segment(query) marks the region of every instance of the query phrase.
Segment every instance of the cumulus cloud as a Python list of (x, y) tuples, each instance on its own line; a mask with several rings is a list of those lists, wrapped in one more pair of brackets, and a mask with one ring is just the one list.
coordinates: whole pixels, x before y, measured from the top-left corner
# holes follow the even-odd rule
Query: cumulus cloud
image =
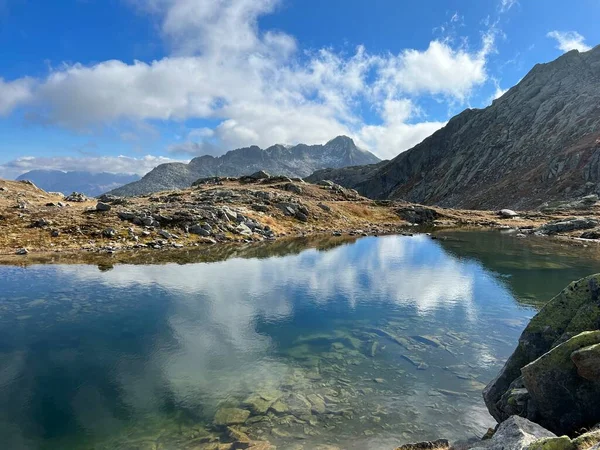
[[(441, 126), (440, 122), (410, 122), (416, 115), (392, 116), (395, 112), (379, 106), (400, 103), (427, 95), (462, 104), (468, 99), (474, 89), (487, 81), (486, 63), (493, 46), (493, 33), (486, 34), (479, 49), (452, 46), (449, 42), (434, 40), (424, 49), (407, 49), (397, 54), (372, 54), (360, 46), (349, 55), (328, 49), (300, 51), (294, 38), (282, 32), (259, 30), (258, 17), (272, 12), (278, 5), (278, 0), (223, 0), (211, 2), (191, 0), (128, 0), (138, 7), (160, 18), (162, 34), (173, 50), (170, 56), (150, 62), (138, 61), (131, 63), (115, 60), (101, 62), (93, 65), (68, 64), (55, 68), (45, 79), (13, 81), (29, 88), (0, 107), (5, 113), (26, 101), (32, 103), (37, 117), (45, 123), (79, 130), (121, 120), (145, 121), (154, 120), (184, 122), (191, 119), (210, 119), (219, 122), (210, 135), (189, 137), (184, 144), (170, 146), (169, 151), (188, 155), (204, 149), (207, 141), (219, 151), (255, 144), (263, 147), (274, 144), (322, 143), (339, 134), (351, 135), (361, 145), (385, 157), (394, 155), (410, 147)], [(359, 105), (365, 105), (382, 114), (377, 118), (365, 121)]]
[(188, 162), (164, 157), (147, 155), (139, 158), (124, 156), (108, 157), (22, 157), (0, 165), (0, 177), (11, 179), (29, 171), (39, 169), (69, 171), (89, 171), (95, 173), (101, 172), (135, 174), (142, 176), (160, 164), (172, 162)]
[(577, 32), (573, 31), (569, 31), (563, 32), (555, 30), (547, 33), (547, 37), (557, 40), (557, 48), (564, 52), (567, 52), (573, 50), (577, 50), (581, 52), (589, 51), (592, 48), (584, 43), (585, 39), (582, 35)]
[(25, 103), (31, 99), (32, 95), (31, 89), (33, 82), (33, 80), (27, 77), (10, 82), (5, 81), (4, 79), (0, 77), (0, 116), (6, 115), (18, 106)]

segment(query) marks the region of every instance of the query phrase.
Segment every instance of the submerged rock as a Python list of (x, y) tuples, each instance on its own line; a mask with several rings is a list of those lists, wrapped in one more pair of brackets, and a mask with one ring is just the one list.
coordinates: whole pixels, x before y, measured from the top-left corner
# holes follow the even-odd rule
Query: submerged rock
[(236, 425), (245, 423), (250, 415), (250, 411), (244, 409), (236, 408), (220, 408), (217, 412), (214, 418), (214, 424), (217, 426), (221, 426)]

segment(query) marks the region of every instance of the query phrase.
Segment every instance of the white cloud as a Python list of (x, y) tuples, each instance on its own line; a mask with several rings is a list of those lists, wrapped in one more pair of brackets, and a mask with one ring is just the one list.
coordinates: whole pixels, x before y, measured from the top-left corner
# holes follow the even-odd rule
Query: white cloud
[(388, 58), (382, 62), (382, 76), (378, 81), (380, 89), (413, 94), (443, 94), (463, 102), (470, 94), (473, 88), (484, 83), (487, 79), (487, 74), (485, 69), (486, 59), (491, 48), (486, 43), (482, 50), (476, 53), (470, 53), (463, 49), (455, 50), (446, 43), (438, 41), (432, 41), (426, 51), (406, 50), (396, 58)]
[(30, 100), (32, 95), (31, 91), (31, 87), (33, 83), (33, 80), (27, 77), (10, 82), (4, 81), (4, 79), (0, 77), (0, 116), (6, 115), (18, 106), (25, 103)]
[(89, 171), (95, 173), (103, 172), (114, 173), (122, 173), (144, 175), (155, 167), (160, 164), (171, 162), (188, 162), (169, 158), (148, 155), (138, 158), (124, 156), (108, 157), (22, 157), (17, 159), (0, 165), (0, 177), (5, 178), (12, 179), (28, 171), (39, 169), (71, 171)]
[[(385, 157), (392, 156), (406, 149), (440, 126), (440, 122), (410, 123), (397, 117), (393, 121), (379, 105), (434, 95), (445, 101), (465, 103), (475, 88), (487, 81), (486, 62), (493, 45), (493, 34), (485, 35), (480, 50), (471, 51), (465, 47), (454, 48), (448, 42), (432, 41), (425, 50), (407, 49), (397, 54), (371, 54), (363, 47), (348, 55), (325, 49), (300, 52), (294, 38), (282, 32), (261, 31), (257, 24), (259, 16), (272, 12), (279, 2), (275, 0), (222, 0), (213, 2), (190, 0), (128, 0), (139, 7), (161, 17), (161, 32), (173, 48), (173, 55), (156, 61), (127, 63), (113, 59), (88, 66), (80, 64), (65, 65), (55, 69), (44, 79), (26, 81), (31, 95), (20, 94), (4, 106), (5, 113), (25, 101), (33, 102), (32, 115), (42, 122), (80, 130), (125, 119), (140, 122), (151, 120), (184, 122), (189, 119), (208, 119), (220, 121), (210, 134), (190, 136), (185, 144), (171, 147), (170, 151), (191, 154), (210, 141), (212, 148), (221, 151), (253, 144), (263, 147), (276, 143), (322, 143), (339, 134), (351, 135), (360, 144)], [(361, 109), (364, 105), (383, 115), (365, 122)]]
[(585, 37), (574, 31), (561, 32), (555, 30), (547, 33), (547, 37), (555, 39), (557, 42), (557, 48), (564, 52), (567, 52), (573, 50), (577, 50), (581, 52), (589, 51), (591, 47), (585, 44), (584, 39), (585, 41)]
[(368, 148), (378, 148), (380, 157), (388, 159), (395, 157), (398, 153), (397, 149), (401, 148), (405, 149), (410, 148), (419, 143), (428, 136), (446, 124), (442, 122), (422, 122), (414, 124), (406, 123), (414, 114), (414, 105), (408, 100), (387, 100), (384, 104), (381, 113), (383, 120), (382, 125), (366, 125), (361, 128), (360, 135), (360, 141), (365, 143)]
[(518, 0), (501, 0), (500, 3), (500, 12), (504, 13), (505, 12), (509, 11), (512, 7), (518, 4)]

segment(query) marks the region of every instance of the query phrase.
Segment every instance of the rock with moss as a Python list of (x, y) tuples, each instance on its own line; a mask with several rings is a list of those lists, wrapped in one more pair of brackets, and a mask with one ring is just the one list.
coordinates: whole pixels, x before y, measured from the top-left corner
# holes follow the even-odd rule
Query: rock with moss
[[(513, 407), (507, 407), (505, 394), (511, 389), (511, 385), (521, 376), (521, 368), (534, 361), (559, 344), (582, 332), (600, 329), (600, 273), (572, 283), (543, 307), (540, 311), (531, 321), (522, 334), (516, 349), (499, 374), (484, 390), (484, 400), (489, 411), (498, 422), (502, 422), (516, 412)], [(519, 414), (531, 418), (535, 415), (534, 411), (529, 412), (527, 403)]]
[(600, 381), (600, 344), (594, 344), (596, 345), (588, 346), (576, 351), (571, 355), (571, 359), (577, 368), (577, 371), (580, 376), (590, 381)]
[(600, 343), (600, 330), (580, 333), (554, 348), (522, 369), (523, 381), (535, 407), (535, 419), (537, 423), (559, 434), (572, 434), (584, 427), (594, 426), (600, 419), (600, 382), (589, 381), (579, 375), (576, 367), (571, 358), (572, 354), (584, 348)]
[(592, 430), (577, 437), (572, 440), (574, 450), (586, 450), (594, 447), (600, 445), (600, 424), (598, 424)]
[(573, 444), (571, 440), (568, 436), (562, 436), (560, 437), (545, 438), (534, 442), (529, 446), (527, 450), (575, 450)]

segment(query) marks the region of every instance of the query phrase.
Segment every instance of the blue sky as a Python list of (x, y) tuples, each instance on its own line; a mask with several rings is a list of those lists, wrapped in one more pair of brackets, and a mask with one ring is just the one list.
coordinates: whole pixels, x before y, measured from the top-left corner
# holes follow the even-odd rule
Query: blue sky
[(584, 51), (600, 42), (600, 30), (594, 19), (600, 16), (600, 1), (518, 0), (402, 2), (395, 0), (57, 0), (0, 0), (0, 176), (13, 177), (33, 167), (143, 173), (162, 161), (185, 160), (203, 153), (220, 154), (227, 150), (253, 144), (264, 147), (277, 143), (323, 143), (341, 133), (385, 159), (412, 147), (464, 108), (488, 106), (493, 98), (516, 83), (538, 62), (549, 62), (572, 48)]

